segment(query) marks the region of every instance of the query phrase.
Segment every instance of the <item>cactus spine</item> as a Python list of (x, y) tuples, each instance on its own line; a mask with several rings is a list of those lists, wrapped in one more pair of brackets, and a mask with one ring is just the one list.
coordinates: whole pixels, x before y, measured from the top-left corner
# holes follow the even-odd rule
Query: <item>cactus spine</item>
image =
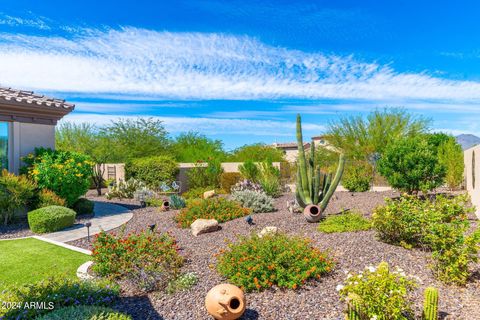
[(425, 289), (424, 296), (424, 302), (423, 319), (426, 320), (437, 320), (438, 318), (438, 289), (431, 287), (429, 287)]
[(317, 205), (320, 207), (320, 211), (323, 212), (327, 206), (329, 201), (338, 185), (344, 170), (345, 159), (343, 154), (340, 154), (336, 173), (333, 179), (331, 174), (325, 174), (321, 173), (320, 168), (316, 167), (315, 162), (315, 145), (312, 140), (310, 154), (307, 160), (304, 149), (300, 115), (297, 115), (296, 131), (298, 147), (298, 168), (297, 175), (296, 198), (299, 205), (304, 208), (308, 205)]

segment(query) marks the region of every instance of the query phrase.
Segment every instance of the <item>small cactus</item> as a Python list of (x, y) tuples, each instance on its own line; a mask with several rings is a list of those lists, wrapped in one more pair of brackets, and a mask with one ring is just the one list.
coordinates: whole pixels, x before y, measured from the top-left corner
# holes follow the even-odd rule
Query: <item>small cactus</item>
[(425, 289), (424, 294), (424, 302), (423, 319), (426, 320), (437, 320), (438, 318), (438, 289), (431, 287), (429, 287)]
[(348, 320), (361, 320), (362, 309), (361, 302), (361, 298), (357, 295), (352, 293), (348, 295), (348, 299), (346, 315), (345, 319)]

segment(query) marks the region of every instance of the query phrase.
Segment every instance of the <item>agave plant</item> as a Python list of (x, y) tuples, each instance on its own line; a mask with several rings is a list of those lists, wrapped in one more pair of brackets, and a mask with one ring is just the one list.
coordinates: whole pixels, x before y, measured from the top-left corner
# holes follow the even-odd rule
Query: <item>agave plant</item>
[(304, 210), (304, 214), (308, 222), (316, 222), (320, 220), (324, 211), (339, 183), (344, 169), (345, 159), (344, 155), (340, 152), (339, 160), (335, 176), (332, 181), (332, 174), (325, 174), (321, 172), (319, 167), (315, 163), (315, 145), (313, 139), (310, 148), (310, 154), (307, 162), (307, 157), (304, 149), (300, 115), (297, 115), (297, 126), (298, 158), (298, 165), (296, 187), (296, 198), (298, 203)]

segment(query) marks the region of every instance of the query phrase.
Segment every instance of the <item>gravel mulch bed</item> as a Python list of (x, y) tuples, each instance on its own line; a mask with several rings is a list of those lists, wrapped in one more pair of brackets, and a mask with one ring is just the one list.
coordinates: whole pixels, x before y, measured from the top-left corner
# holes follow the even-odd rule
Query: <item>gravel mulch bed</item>
[[(115, 308), (129, 313), (136, 319), (210, 319), (204, 307), (204, 298), (210, 288), (225, 281), (214, 269), (216, 261), (213, 255), (225, 246), (225, 240), (235, 241), (237, 235), (245, 235), (259, 231), (266, 226), (275, 226), (284, 232), (310, 237), (320, 249), (328, 250), (337, 262), (335, 271), (316, 282), (311, 282), (298, 290), (269, 290), (258, 293), (247, 293), (248, 310), (241, 319), (343, 319), (344, 304), (340, 302), (335, 287), (346, 279), (345, 271), (361, 271), (366, 265), (376, 265), (383, 260), (394, 266), (399, 266), (408, 273), (419, 278), (419, 287), (415, 292), (416, 310), (418, 314), (423, 301), (423, 289), (427, 286), (434, 286), (440, 288), (440, 310), (443, 319), (480, 319), (480, 273), (476, 275), (465, 288), (446, 286), (434, 279), (428, 266), (430, 262), (430, 253), (417, 250), (409, 250), (378, 241), (373, 231), (349, 233), (324, 234), (316, 230), (317, 224), (308, 224), (301, 214), (288, 213), (286, 202), (291, 199), (293, 195), (284, 195), (276, 200), (277, 212), (258, 214), (254, 215), (255, 226), (250, 226), (242, 219), (236, 219), (222, 224), (222, 229), (216, 232), (193, 237), (188, 229), (181, 229), (176, 226), (173, 217), (178, 211), (161, 212), (155, 208), (134, 209), (134, 216), (125, 227), (125, 232), (145, 230), (148, 225), (155, 223), (159, 232), (170, 232), (177, 240), (183, 254), (187, 259), (185, 271), (195, 272), (199, 278), (199, 283), (189, 290), (169, 295), (161, 293), (153, 293), (142, 296), (134, 296), (128, 292), (123, 292), (121, 301)], [(373, 209), (384, 202), (384, 197), (394, 197), (399, 195), (393, 192), (377, 192), (361, 193), (337, 192), (327, 208), (327, 214), (335, 214), (347, 209), (360, 211), (366, 216), (371, 215)], [(91, 248), (86, 238), (69, 243), (85, 248)], [(123, 202), (129, 206), (134, 206), (133, 202)]]

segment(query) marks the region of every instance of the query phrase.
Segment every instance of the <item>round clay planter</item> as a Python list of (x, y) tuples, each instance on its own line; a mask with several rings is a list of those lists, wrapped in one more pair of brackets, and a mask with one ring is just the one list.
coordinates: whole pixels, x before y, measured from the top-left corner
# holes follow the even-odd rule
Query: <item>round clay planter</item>
[(208, 312), (211, 315), (216, 319), (221, 320), (232, 320), (240, 318), (244, 312), (246, 307), (246, 302), (244, 294), (242, 290), (236, 286), (229, 284), (221, 284), (214, 287), (206, 294), (205, 305)]
[(165, 200), (164, 202), (163, 200), (162, 209), (164, 211), (168, 211), (170, 207), (169, 201)]
[(305, 217), (308, 222), (318, 222), (322, 217), (322, 212), (320, 207), (312, 204), (305, 207), (303, 212)]

